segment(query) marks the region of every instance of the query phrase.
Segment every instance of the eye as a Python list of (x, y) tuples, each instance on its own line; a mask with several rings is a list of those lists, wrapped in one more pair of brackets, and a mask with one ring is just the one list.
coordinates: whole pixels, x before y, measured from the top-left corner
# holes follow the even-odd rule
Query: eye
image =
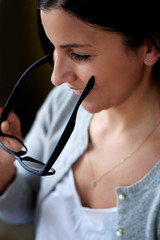
[(91, 55), (84, 55), (78, 54), (74, 52), (71, 52), (70, 55), (70, 57), (76, 60), (81, 61), (87, 60), (90, 56)]

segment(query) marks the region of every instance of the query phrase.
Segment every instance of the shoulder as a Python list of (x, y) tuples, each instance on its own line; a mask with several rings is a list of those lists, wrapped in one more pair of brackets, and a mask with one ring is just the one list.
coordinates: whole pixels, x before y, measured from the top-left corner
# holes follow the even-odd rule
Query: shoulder
[[(41, 189), (39, 197), (39, 201), (40, 201), (51, 192), (56, 185), (63, 177), (71, 167), (72, 165), (86, 149), (88, 144), (88, 130), (89, 124), (92, 114), (88, 113), (82, 106), (80, 106), (77, 114), (75, 127), (73, 132), (70, 137), (65, 147), (61, 153), (58, 160), (54, 164), (54, 168), (56, 169), (56, 173), (51, 182), (49, 178), (42, 178), (41, 185)], [(48, 159), (53, 151), (53, 146), (55, 146), (63, 131), (66, 125), (77, 100), (77, 97), (74, 96), (70, 89), (67, 89), (67, 86), (60, 86), (53, 90), (49, 95), (47, 100), (47, 111), (50, 110), (50, 123), (46, 127), (48, 128), (48, 132), (47, 141), (48, 141), (47, 148), (47, 155), (46, 159)]]
[(64, 109), (72, 108), (72, 107), (76, 101), (77, 98), (76, 98), (72, 92), (67, 86), (68, 85), (64, 84), (63, 85), (56, 87), (54, 87), (48, 95), (42, 106), (42, 109), (50, 111), (58, 110), (60, 111)]
[(67, 100), (75, 101), (76, 99), (76, 98), (73, 93), (67, 85), (68, 84), (63, 84), (60, 86), (54, 87), (49, 94), (47, 98), (47, 100), (51, 100), (52, 99), (56, 100), (57, 105), (58, 104), (61, 104), (66, 102), (66, 100), (69, 101)]
[(74, 105), (77, 99), (69, 88), (68, 88), (66, 84), (63, 84), (63, 85), (56, 87), (53, 88), (48, 95), (42, 105), (37, 114), (37, 118), (45, 124), (47, 124), (47, 125), (54, 121), (58, 120), (60, 118), (66, 118), (66, 114), (67, 115), (71, 112)]

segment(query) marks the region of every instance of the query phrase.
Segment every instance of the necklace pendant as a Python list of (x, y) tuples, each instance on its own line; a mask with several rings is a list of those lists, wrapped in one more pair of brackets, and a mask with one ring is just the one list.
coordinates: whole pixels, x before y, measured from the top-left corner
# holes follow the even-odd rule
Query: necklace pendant
[(91, 184), (92, 187), (95, 187), (96, 186), (96, 182), (94, 181), (92, 181)]

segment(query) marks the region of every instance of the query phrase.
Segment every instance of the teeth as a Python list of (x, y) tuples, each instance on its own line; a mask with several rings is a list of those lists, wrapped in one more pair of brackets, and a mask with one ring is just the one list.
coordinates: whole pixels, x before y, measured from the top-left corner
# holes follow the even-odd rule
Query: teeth
[(77, 93), (82, 93), (82, 90), (73, 90)]

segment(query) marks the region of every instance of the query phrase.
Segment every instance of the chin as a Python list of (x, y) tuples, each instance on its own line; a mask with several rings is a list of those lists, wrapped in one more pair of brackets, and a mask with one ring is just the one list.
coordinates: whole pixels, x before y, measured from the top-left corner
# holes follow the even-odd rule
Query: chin
[(94, 114), (99, 112), (103, 109), (101, 109), (97, 106), (93, 105), (94, 104), (84, 102), (83, 104), (82, 102), (82, 107), (88, 112), (92, 114)]

